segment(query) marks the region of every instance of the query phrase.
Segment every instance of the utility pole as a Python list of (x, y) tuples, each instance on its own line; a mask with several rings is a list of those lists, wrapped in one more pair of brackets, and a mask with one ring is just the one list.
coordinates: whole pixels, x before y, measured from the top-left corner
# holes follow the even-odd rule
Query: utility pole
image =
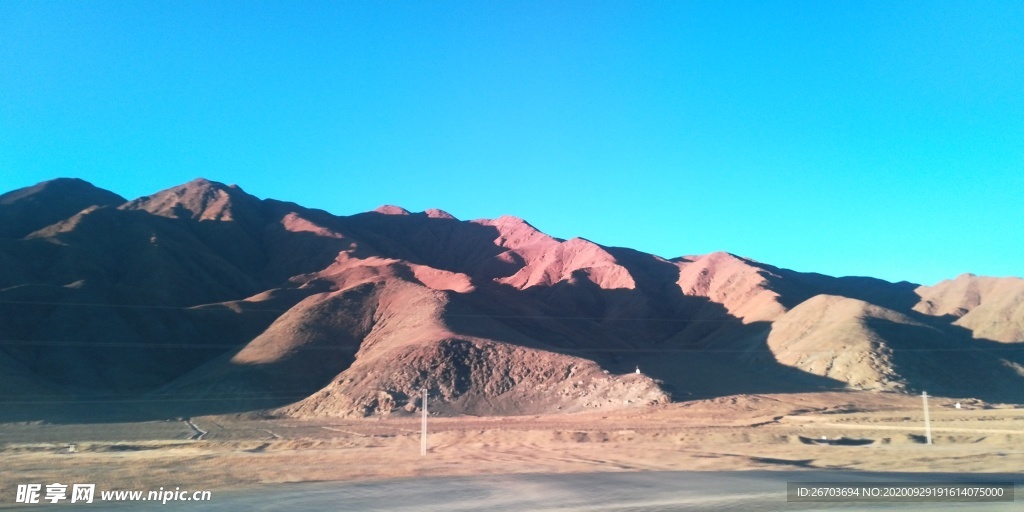
[(427, 388), (422, 388), (422, 397), (421, 401), (422, 409), (421, 432), (421, 456), (425, 456), (427, 451), (427, 418), (428, 414), (427, 403)]
[(928, 404), (928, 396), (925, 390), (924, 392), (923, 390), (922, 395), (924, 411), (924, 417), (926, 433), (926, 444), (931, 445), (932, 440)]

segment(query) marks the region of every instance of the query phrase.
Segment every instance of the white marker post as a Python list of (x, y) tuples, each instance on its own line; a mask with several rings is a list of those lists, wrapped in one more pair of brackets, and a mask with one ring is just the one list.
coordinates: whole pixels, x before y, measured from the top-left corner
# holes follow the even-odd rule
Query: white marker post
[(928, 404), (928, 397), (926, 391), (922, 391), (922, 395), (924, 411), (924, 417), (926, 433), (926, 444), (931, 445), (932, 443), (932, 438), (931, 434), (929, 413)]
[(422, 403), (421, 401), (422, 409), (421, 436), (421, 456), (425, 456), (427, 451), (427, 417), (428, 413), (427, 406), (427, 390), (425, 387), (422, 391)]

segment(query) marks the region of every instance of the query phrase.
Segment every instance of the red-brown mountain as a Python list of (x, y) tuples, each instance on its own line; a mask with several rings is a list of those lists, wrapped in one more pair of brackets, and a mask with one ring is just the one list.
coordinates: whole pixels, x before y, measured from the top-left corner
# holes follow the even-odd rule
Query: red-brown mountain
[(965, 276), (930, 287), (865, 278), (837, 278), (782, 269), (725, 253), (667, 259), (629, 249), (603, 246), (580, 238), (557, 240), (514, 216), (463, 222), (438, 209), (416, 214), (394, 206), (346, 217), (249, 195), (240, 188), (200, 179), (131, 202), (78, 180), (60, 179), (2, 195), (0, 206), (0, 400), (23, 403), (26, 396), (57, 396), (103, 403), (113, 398), (144, 403), (156, 414), (261, 410), (296, 416), (381, 414), (416, 409), (419, 389), (429, 388), (432, 409), (449, 414), (524, 414), (634, 405), (722, 394), (796, 391), (846, 387), (899, 391), (920, 390), (1000, 401), (1024, 402), (1024, 279)]

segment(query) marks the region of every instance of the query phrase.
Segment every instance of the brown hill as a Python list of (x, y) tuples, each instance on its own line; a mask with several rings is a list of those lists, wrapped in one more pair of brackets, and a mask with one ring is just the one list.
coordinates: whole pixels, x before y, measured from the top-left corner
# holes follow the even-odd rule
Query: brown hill
[(67, 218), (91, 206), (117, 206), (127, 201), (117, 194), (98, 188), (87, 182), (79, 179), (60, 178), (0, 195), (0, 238), (19, 238), (39, 229)]
[[(432, 286), (424, 283), (411, 265), (394, 260), (373, 258), (357, 262), (340, 262), (320, 273), (308, 286), (325, 290), (311, 295), (277, 319), (268, 329), (231, 357), (214, 360), (162, 390), (158, 397), (201, 396), (208, 399), (243, 396), (259, 399), (270, 396), (309, 397), (280, 410), (279, 414), (344, 416), (389, 412), (415, 408), (414, 398), (424, 386), (431, 390), (439, 411), (485, 414), (533, 413), (656, 402), (668, 399), (648, 377), (607, 375), (594, 361), (459, 333), (446, 323), (445, 314), (463, 276), (431, 269), (430, 275), (439, 279)], [(268, 403), (251, 401), (253, 407)]]
[(747, 322), (766, 321), (770, 322), (785, 314), (786, 309), (780, 301), (780, 295), (772, 289), (769, 273), (745, 260), (724, 252), (717, 252), (703, 256), (684, 258), (675, 261), (681, 269), (677, 283), (685, 295), (705, 297), (716, 303), (723, 305), (730, 314)]
[(668, 260), (626, 248), (606, 247), (580, 238), (556, 240), (516, 216), (463, 222), (438, 209), (415, 214), (393, 205), (347, 218), (249, 195), (237, 187), (201, 179), (129, 202), (72, 182), (81, 197), (52, 193), (52, 183), (3, 195), (9, 204), (33, 204), (32, 214), (7, 214), (18, 238), (0, 238), (0, 334), (0, 363), (17, 385), (6, 388), (19, 397), (36, 383), (75, 393), (105, 393), (150, 402), (152, 415), (273, 409), (274, 414), (339, 416), (402, 413), (416, 409), (419, 389), (429, 388), (432, 410), (447, 414), (525, 414), (616, 407), (720, 394), (802, 391), (841, 387), (940, 393), (1024, 402), (1024, 344), (1018, 345), (1023, 320), (1021, 279), (964, 277), (932, 287), (857, 277), (839, 278), (782, 269), (723, 252)]
[(819, 295), (804, 302), (774, 322), (768, 340), (769, 346), (780, 362), (808, 372), (838, 380), (858, 389), (895, 390), (926, 389), (934, 393), (958, 395), (983, 390), (990, 397), (998, 397), (1004, 400), (1019, 400), (1020, 365), (1005, 353), (983, 343), (959, 337), (953, 332), (902, 313), (850, 298), (826, 295)]
[[(0, 310), (0, 324), (7, 339), (20, 341), (6, 351), (34, 372), (65, 386), (121, 392), (151, 389), (248, 340), (264, 329), (280, 312), (244, 307), (244, 299), (267, 289), (268, 276), (282, 276), (277, 282), (287, 285), (287, 278), (332, 262), (347, 241), (326, 229), (313, 236), (308, 235), (316, 223), (302, 219), (303, 211), (283, 213), (279, 203), (268, 203), (264, 208), (255, 198), (237, 193), (250, 211), (238, 215), (236, 205), (223, 201), (188, 201), (197, 197), (217, 197), (226, 187), (202, 180), (152, 197), (181, 196), (187, 204), (178, 209), (166, 201), (140, 199), (119, 208), (92, 206), (64, 220), (38, 230), (23, 239), (7, 242), (2, 253), (13, 271), (2, 273), (0, 299), (9, 304)], [(244, 226), (237, 220), (208, 220), (213, 209), (236, 218), (271, 218), (263, 227)], [(296, 247), (304, 251), (297, 256), (289, 250)], [(185, 211), (191, 212), (178, 218), (172, 214)], [(151, 213), (144, 207), (158, 205)]]
[(943, 281), (932, 287), (923, 286), (915, 290), (922, 300), (913, 309), (929, 315), (955, 317), (954, 325), (963, 327), (971, 331), (974, 337), (1010, 343), (1024, 342), (1024, 279), (1010, 278), (981, 277), (970, 274), (963, 274), (955, 279)]

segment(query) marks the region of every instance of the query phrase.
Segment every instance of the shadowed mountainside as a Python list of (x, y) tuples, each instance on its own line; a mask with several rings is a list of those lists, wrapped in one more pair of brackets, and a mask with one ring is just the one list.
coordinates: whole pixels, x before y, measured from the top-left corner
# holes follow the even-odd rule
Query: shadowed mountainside
[(118, 195), (98, 188), (80, 179), (60, 178), (0, 195), (0, 238), (17, 238), (67, 218), (91, 206), (114, 206), (124, 203), (125, 199)]
[[(438, 209), (414, 214), (395, 206), (346, 217), (249, 195), (240, 188), (200, 179), (131, 202), (79, 180), (60, 179), (0, 195), (0, 382), (6, 403), (39, 403), (41, 397), (134, 404), (154, 415), (252, 411), (293, 416), (399, 414), (416, 410), (419, 390), (429, 388), (432, 409), (445, 414), (533, 414), (622, 407), (723, 394), (802, 391), (844, 387), (897, 391), (928, 391), (995, 401), (1024, 401), (1024, 279), (965, 276), (930, 287), (858, 277), (837, 278), (782, 269), (725, 253), (667, 259), (625, 248), (605, 247), (584, 239), (556, 240), (516, 216), (463, 222)], [(7, 416), (31, 420), (33, 413), (22, 409)]]

